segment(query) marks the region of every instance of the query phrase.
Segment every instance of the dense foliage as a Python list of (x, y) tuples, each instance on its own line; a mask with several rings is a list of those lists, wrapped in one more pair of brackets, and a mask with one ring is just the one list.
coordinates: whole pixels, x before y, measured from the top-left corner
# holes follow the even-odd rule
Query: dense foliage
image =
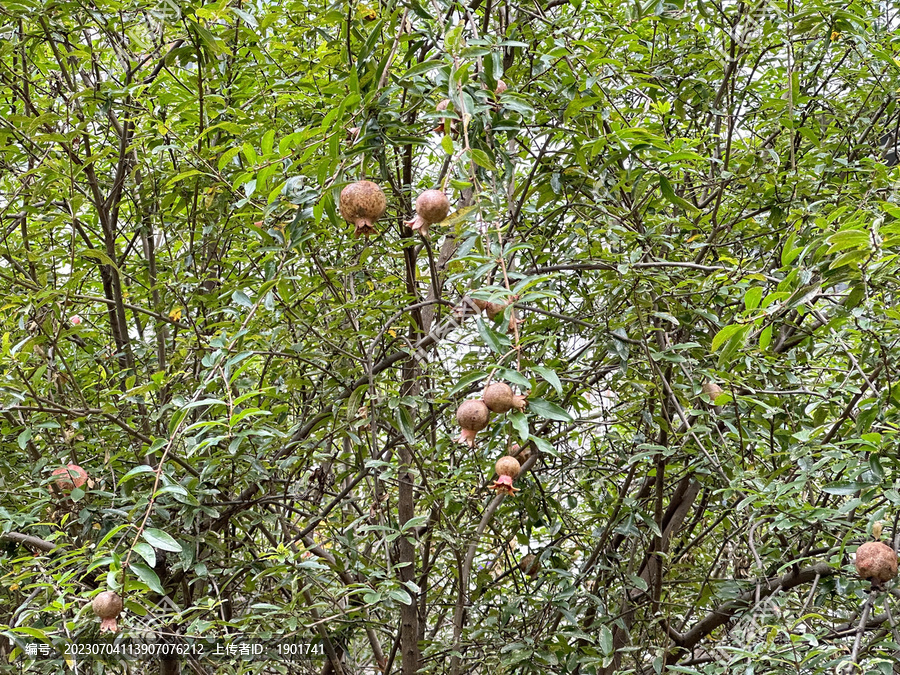
[[(24, 643), (100, 638), (89, 600), (102, 590), (122, 593), (124, 631), (186, 636), (288, 634), (324, 648), (312, 663), (164, 661), (161, 672), (482, 673), (752, 673), (896, 672), (900, 642), (896, 596), (855, 577), (852, 553), (883, 522), (883, 542), (900, 540), (900, 384), (894, 360), (900, 351), (898, 170), (882, 140), (900, 126), (898, 2), (725, 3), (473, 0), (370, 4), (223, 1), (216, 3), (5, 0), (0, 11), (0, 282), (3, 292), (0, 320), (0, 658), (28, 672), (100, 672), (101, 663), (25, 658)], [(526, 411), (494, 416), (471, 449), (457, 441), (456, 407), (492, 380), (529, 393)], [(382, 185), (389, 205), (372, 238), (356, 238), (338, 211), (339, 190), (362, 177)], [(423, 237), (405, 226), (420, 190), (438, 187), (450, 197), (452, 214)], [(491, 493), (494, 463), (515, 442), (528, 452), (515, 496)], [(50, 473), (70, 461), (88, 470), (91, 482), (65, 496)], [(473, 299), (506, 307), (492, 320)]]

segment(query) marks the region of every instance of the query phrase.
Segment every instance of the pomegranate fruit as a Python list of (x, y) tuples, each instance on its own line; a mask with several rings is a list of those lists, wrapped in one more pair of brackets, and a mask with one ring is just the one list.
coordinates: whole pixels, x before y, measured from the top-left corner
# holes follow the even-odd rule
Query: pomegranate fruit
[[(481, 311), (486, 311), (488, 318), (492, 320), (501, 313), (513, 302), (514, 298), (510, 298), (506, 303), (501, 304), (473, 298), (472, 301)], [(512, 314), (508, 325), (507, 332), (514, 332), (516, 325), (523, 323), (524, 319), (517, 319), (514, 310)]]
[(368, 180), (361, 180), (345, 187), (340, 194), (339, 206), (342, 217), (347, 221), (355, 226), (355, 236), (368, 236), (377, 232), (373, 224), (385, 213), (387, 204), (385, 194), (378, 185)]
[(526, 396), (522, 395), (515, 395), (510, 386), (502, 382), (495, 382), (486, 387), (483, 394), (483, 399), (488, 408), (493, 412), (503, 414), (514, 408), (517, 410), (523, 410), (527, 404)]
[(416, 217), (404, 223), (405, 224), (427, 236), (429, 228), (432, 224), (440, 222), (446, 218), (450, 207), (449, 202), (445, 194), (439, 190), (431, 189), (421, 192), (416, 201)]
[(519, 489), (513, 487), (513, 481), (519, 476), (521, 469), (519, 462), (513, 457), (507, 456), (503, 456), (495, 463), (495, 470), (498, 475), (498, 479), (491, 485), (491, 489), (508, 495), (512, 495)]
[(100, 632), (109, 631), (114, 633), (117, 632), (118, 628), (116, 619), (123, 610), (123, 600), (118, 594), (112, 591), (103, 591), (92, 600), (92, 608), (95, 614), (101, 618)]
[(719, 385), (711, 381), (703, 383), (701, 392), (708, 401), (709, 403), (714, 404), (717, 397), (724, 393), (724, 391)]
[(476, 434), (487, 426), (490, 412), (483, 400), (466, 400), (458, 407), (456, 415), (458, 423), (463, 430), (457, 442), (466, 443), (470, 447), (474, 447)]
[(64, 494), (69, 494), (76, 488), (82, 487), (88, 481), (88, 475), (86, 471), (78, 465), (70, 463), (63, 467), (59, 467), (52, 472), (52, 476), (62, 476), (54, 482), (58, 490)]
[(532, 453), (530, 448), (527, 444), (523, 449), (518, 443), (513, 443), (508, 449), (507, 454), (510, 456), (515, 458), (520, 464), (524, 464), (531, 456)]
[[(450, 103), (450, 99), (442, 99), (436, 106), (436, 111), (440, 113), (441, 112), (445, 112), (449, 107)], [(434, 132), (439, 134), (443, 132), (445, 127), (443, 120), (439, 125), (434, 128)], [(452, 120), (450, 128), (452, 132), (454, 128), (454, 123)]]
[(863, 579), (871, 581), (872, 585), (877, 587), (897, 576), (898, 570), (898, 555), (892, 548), (881, 542), (867, 542), (857, 549), (855, 557), (855, 565), (858, 575)]
[(72, 325), (77, 326), (81, 325), (83, 321), (81, 317), (78, 315), (73, 315), (70, 319), (70, 321)]
[(497, 79), (497, 85), (495, 89), (495, 95), (499, 96), (508, 89), (507, 84), (502, 80)]
[(540, 560), (533, 554), (529, 553), (519, 563), (519, 569), (533, 579), (537, 576), (541, 568)]

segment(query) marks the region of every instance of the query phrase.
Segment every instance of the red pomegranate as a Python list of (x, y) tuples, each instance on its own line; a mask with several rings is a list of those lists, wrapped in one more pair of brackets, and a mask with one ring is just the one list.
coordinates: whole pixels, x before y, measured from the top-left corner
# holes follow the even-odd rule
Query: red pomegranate
[(118, 594), (112, 591), (104, 591), (97, 595), (92, 602), (92, 609), (97, 616), (101, 618), (100, 632), (109, 631), (114, 633), (117, 632), (118, 628), (116, 619), (123, 610), (123, 600)]
[(385, 194), (378, 185), (368, 180), (361, 180), (345, 187), (340, 194), (339, 206), (342, 217), (355, 226), (355, 235), (369, 236), (376, 233), (374, 223), (384, 214), (387, 204)]
[(523, 410), (527, 404), (526, 396), (522, 395), (518, 395), (514, 394), (510, 386), (502, 382), (496, 382), (487, 386), (484, 391), (483, 396), (486, 405), (491, 411), (499, 414), (503, 414), (514, 408), (517, 410)]
[(456, 415), (458, 423), (463, 430), (457, 442), (466, 443), (470, 447), (474, 447), (477, 432), (483, 429), (488, 425), (489, 415), (489, 410), (483, 400), (466, 400), (458, 407)]
[(507, 456), (503, 456), (495, 463), (495, 470), (498, 475), (498, 479), (493, 484), (490, 488), (508, 495), (512, 495), (519, 489), (513, 487), (513, 481), (519, 476), (521, 469), (519, 462), (513, 457)]
[(78, 465), (70, 463), (63, 467), (59, 467), (52, 472), (52, 476), (62, 476), (54, 482), (58, 490), (64, 494), (69, 494), (76, 488), (82, 487), (88, 481), (88, 475), (86, 471)]
[(897, 576), (898, 570), (898, 555), (892, 548), (881, 542), (867, 542), (857, 549), (855, 557), (855, 565), (858, 575), (863, 579), (871, 581), (873, 586), (878, 587)]
[(414, 230), (419, 231), (427, 237), (429, 229), (432, 224), (440, 222), (446, 218), (450, 207), (449, 202), (445, 194), (439, 190), (431, 189), (421, 192), (416, 201), (416, 217), (404, 222)]

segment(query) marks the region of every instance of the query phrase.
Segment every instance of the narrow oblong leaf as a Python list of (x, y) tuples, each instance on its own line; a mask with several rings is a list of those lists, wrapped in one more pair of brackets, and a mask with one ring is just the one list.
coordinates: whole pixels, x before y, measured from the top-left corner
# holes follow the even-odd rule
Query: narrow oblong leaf
[(143, 538), (152, 546), (158, 549), (173, 552), (182, 552), (182, 547), (175, 539), (165, 532), (157, 528), (146, 528), (142, 534)]
[(743, 326), (739, 324), (731, 324), (722, 328), (714, 337), (711, 346), (711, 351), (714, 352), (743, 328)]
[(528, 410), (545, 419), (570, 422), (574, 419), (562, 408), (556, 404), (552, 403), (541, 398), (537, 398), (528, 400)]
[(138, 579), (147, 585), (152, 590), (157, 593), (165, 595), (165, 591), (161, 584), (160, 580), (155, 571), (143, 563), (133, 562), (128, 566)]

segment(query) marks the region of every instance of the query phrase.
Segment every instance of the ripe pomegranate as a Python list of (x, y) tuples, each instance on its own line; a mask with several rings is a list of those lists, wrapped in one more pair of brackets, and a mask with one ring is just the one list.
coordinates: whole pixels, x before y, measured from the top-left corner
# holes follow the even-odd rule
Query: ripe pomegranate
[(532, 453), (529, 445), (526, 445), (523, 449), (518, 443), (514, 443), (509, 446), (507, 453), (510, 456), (515, 458), (520, 464), (524, 464), (531, 456)]
[(458, 407), (456, 415), (458, 423), (463, 430), (457, 442), (465, 443), (474, 448), (476, 433), (487, 426), (490, 412), (488, 408), (482, 400), (466, 400)]
[(724, 393), (724, 391), (719, 385), (709, 380), (702, 385), (702, 393), (709, 403), (714, 403), (716, 398), (720, 395)]
[(533, 579), (537, 576), (541, 568), (540, 560), (533, 554), (529, 553), (519, 563), (519, 569)]
[(445, 194), (439, 190), (430, 189), (421, 193), (416, 200), (416, 217), (408, 221), (403, 221), (414, 230), (418, 230), (427, 237), (429, 228), (432, 224), (440, 222), (445, 219), (449, 211), (449, 202)]
[(466, 294), (462, 299), (459, 305), (455, 306), (452, 311), (452, 315), (456, 321), (461, 322), (470, 317), (479, 315), (481, 310), (476, 301)]
[(503, 312), (504, 306), (497, 303), (494, 303), (473, 297), (472, 301), (480, 310), (487, 311), (488, 317), (492, 320), (498, 313)]
[(368, 180), (361, 180), (345, 187), (340, 194), (339, 206), (342, 217), (355, 226), (355, 235), (367, 237), (377, 232), (373, 224), (385, 213), (387, 204), (385, 194), (378, 185)]
[(100, 632), (109, 631), (114, 633), (117, 632), (118, 628), (116, 619), (123, 610), (123, 600), (118, 594), (112, 591), (103, 591), (92, 600), (92, 608), (95, 614), (101, 618)]
[(495, 463), (495, 470), (498, 475), (498, 479), (493, 484), (490, 488), (508, 495), (512, 495), (519, 489), (513, 487), (513, 481), (517, 478), (521, 471), (521, 467), (518, 461), (513, 457), (507, 456), (503, 456)]
[(878, 587), (897, 576), (898, 570), (898, 555), (892, 548), (881, 542), (867, 542), (857, 549), (855, 557), (855, 565), (858, 575), (863, 579), (871, 581), (873, 587)]
[(86, 471), (78, 465), (70, 463), (63, 467), (59, 467), (52, 472), (52, 476), (62, 476), (54, 482), (58, 490), (64, 494), (69, 494), (76, 488), (82, 487), (88, 481), (88, 475)]
[(83, 321), (81, 317), (78, 315), (73, 315), (70, 319), (70, 323), (75, 326), (77, 326), (81, 325)]
[(483, 396), (484, 402), (491, 411), (499, 414), (503, 414), (514, 408), (517, 410), (523, 410), (527, 404), (526, 396), (522, 395), (518, 395), (514, 394), (510, 386), (502, 382), (496, 382), (487, 386), (484, 391)]
[[(501, 304), (473, 298), (472, 301), (481, 310), (486, 311), (488, 318), (492, 320), (504, 311), (507, 306), (513, 302), (514, 298), (508, 299), (506, 303)], [(517, 319), (515, 315), (514, 309), (510, 318), (507, 330), (510, 333), (514, 332), (516, 325), (523, 323), (524, 319)]]

